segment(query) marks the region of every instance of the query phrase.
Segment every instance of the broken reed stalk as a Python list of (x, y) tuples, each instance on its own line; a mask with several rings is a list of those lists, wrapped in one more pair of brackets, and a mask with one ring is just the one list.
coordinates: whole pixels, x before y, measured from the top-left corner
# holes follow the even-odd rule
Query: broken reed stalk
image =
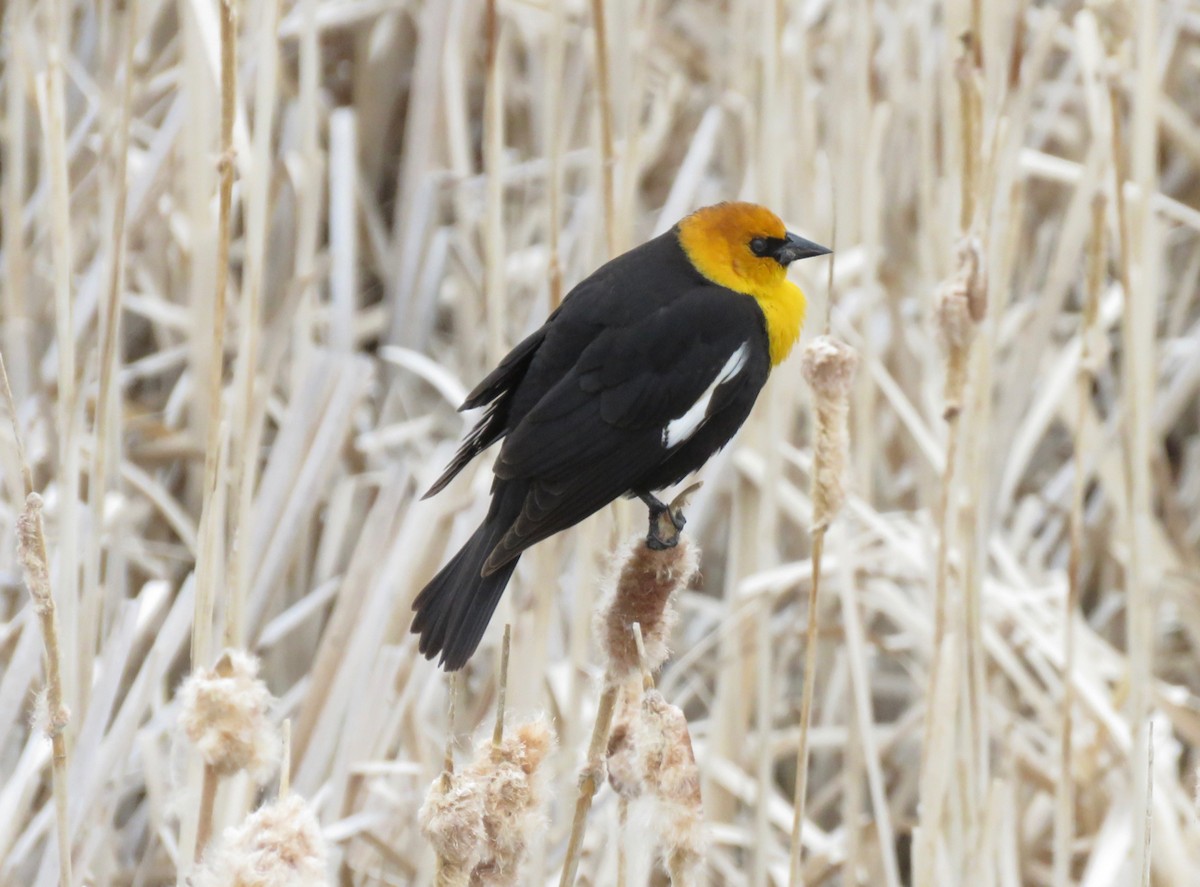
[(805, 665), (802, 687), (799, 742), (797, 752), (789, 867), (789, 886), (803, 884), (801, 836), (806, 804), (809, 751), (809, 734), (817, 664), (816, 649), (822, 554), (826, 532), (845, 501), (845, 473), (848, 460), (848, 426), (849, 396), (857, 366), (857, 353), (848, 345), (828, 335), (821, 335), (804, 349), (802, 371), (813, 392), (816, 419), (813, 449), (812, 488), (813, 523), (811, 564), (812, 568), (805, 639)]
[(612, 123), (612, 114), (607, 30), (605, 12), (605, 0), (592, 0), (592, 14), (595, 39), (597, 95), (601, 141), (602, 178), (601, 184), (605, 224), (607, 255), (611, 257), (616, 255), (617, 245), (615, 210), (615, 150)]
[(184, 682), (178, 693), (180, 704), (180, 725), (203, 762), (202, 782), (196, 822), (196, 838), (192, 856), (199, 862), (211, 837), (216, 796), (221, 778), (244, 771), (257, 781), (270, 773), (279, 752), (278, 736), (269, 716), (271, 695), (264, 682), (258, 678), (259, 661), (243, 651), (226, 650), (211, 670), (203, 668), (194, 670)]
[(195, 615), (192, 630), (192, 668), (196, 669), (207, 664), (210, 655), (215, 595), (217, 541), (224, 525), (217, 512), (216, 484), (220, 475), (222, 402), (224, 347), (231, 233), (231, 209), (235, 164), (233, 131), (236, 109), (236, 17), (233, 0), (219, 0), (221, 64), (221, 103), (218, 205), (218, 239), (216, 277), (212, 324), (211, 372), (208, 381), (208, 408), (205, 456), (204, 487), (202, 493), (201, 528), (196, 569)]
[(33, 490), (33, 478), (25, 456), (17, 419), (16, 409), (2, 352), (0, 354), (0, 386), (9, 415), (25, 493), (25, 507), (17, 520), (18, 554), (25, 582), (40, 621), (46, 655), (47, 682), (45, 727), (52, 744), (52, 780), (61, 884), (72, 885), (71, 845), (67, 787), (68, 751), (65, 730), (71, 714), (64, 701), (59, 623), (50, 582), (50, 573), (41, 513), (43, 501)]
[(506, 703), (508, 671), (509, 665), (511, 641), (511, 624), (506, 623), (502, 641), (496, 716), (492, 739), (493, 753), (498, 753), (503, 742), (504, 736), (504, 723)]
[[(678, 543), (664, 550), (652, 550), (643, 539), (637, 539), (624, 556), (612, 591), (605, 596), (596, 612), (596, 629), (606, 662), (603, 686), (579, 786), (566, 856), (560, 879), (560, 887), (573, 885), (577, 875), (587, 818), (594, 796), (605, 779), (610, 735), (614, 713), (623, 688), (635, 675), (652, 684), (652, 674), (668, 657), (667, 639), (677, 617), (669, 602), (697, 570), (698, 552), (680, 533), (669, 516), (662, 516), (657, 527), (660, 538)], [(669, 507), (672, 513), (678, 513), (700, 484), (694, 484), (678, 494)]]
[(1083, 439), (1095, 370), (1092, 344), (1098, 333), (1099, 302), (1104, 282), (1106, 259), (1105, 227), (1106, 223), (1106, 201), (1103, 192), (1098, 192), (1092, 202), (1092, 228), (1088, 248), (1087, 281), (1080, 332), (1080, 354), (1076, 383), (1077, 406), (1073, 439), (1073, 477), (1069, 524), (1068, 591), (1064, 606), (1063, 696), (1060, 729), (1060, 763), (1055, 798), (1053, 883), (1058, 887), (1066, 887), (1071, 880), (1072, 845), (1074, 838), (1074, 794), (1072, 749), (1076, 636), (1075, 620), (1079, 605), (1082, 579), (1083, 509), (1086, 467), (1084, 461)]
[[(934, 624), (921, 759), (920, 795), (921, 823), (918, 845), (915, 849), (918, 883), (927, 883), (936, 850), (942, 799), (939, 787), (945, 782), (930, 771), (936, 765), (931, 754), (935, 718), (947, 715), (932, 704), (940, 682), (949, 617), (949, 559), (955, 512), (954, 502), (962, 429), (960, 422), (973, 340), (987, 310), (982, 244), (975, 234), (980, 224), (980, 172), (982, 101), (977, 67), (983, 50), (977, 33), (969, 31), (963, 37), (962, 50), (953, 67), (959, 93), (959, 133), (961, 141), (960, 221), (955, 273), (940, 286), (935, 307), (937, 327), (945, 352), (944, 419), (948, 430), (936, 516), (938, 528), (934, 584)], [(958, 699), (951, 699), (953, 708), (957, 711)]]
[(620, 691), (619, 684), (606, 680), (598, 705), (596, 718), (588, 748), (586, 763), (580, 781), (566, 857), (560, 880), (560, 887), (570, 887), (575, 883), (588, 814), (594, 797), (603, 779), (604, 761), (615, 704)]
[(219, 776), (215, 768), (211, 763), (205, 762), (203, 769), (194, 855), (194, 861), (200, 862), (211, 838), (213, 817), (217, 791), (219, 783)]

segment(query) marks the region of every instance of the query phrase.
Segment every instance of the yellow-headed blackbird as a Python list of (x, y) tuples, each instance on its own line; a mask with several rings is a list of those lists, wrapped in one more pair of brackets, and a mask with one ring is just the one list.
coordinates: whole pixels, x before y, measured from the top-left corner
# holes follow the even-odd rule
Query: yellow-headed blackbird
[(486, 518), (466, 544), (415, 599), (412, 630), (420, 635), (419, 650), (451, 671), (462, 667), (476, 648), (523, 550), (573, 525), (622, 495), (638, 495), (651, 509), (649, 545), (662, 544), (655, 530), (666, 507), (651, 494), (685, 478), (728, 442), (747, 417), (771, 369), (786, 357), (799, 336), (806, 304), (802, 291), (787, 279), (787, 265), (794, 260), (826, 254), (829, 250), (787, 231), (779, 218), (763, 207), (747, 203), (723, 203), (693, 212), (669, 231), (608, 262), (575, 287), (541, 327), (513, 349), (470, 394), (460, 409), (487, 408), (427, 497), (441, 490), (482, 450), (504, 437), (493, 471), (492, 499)]

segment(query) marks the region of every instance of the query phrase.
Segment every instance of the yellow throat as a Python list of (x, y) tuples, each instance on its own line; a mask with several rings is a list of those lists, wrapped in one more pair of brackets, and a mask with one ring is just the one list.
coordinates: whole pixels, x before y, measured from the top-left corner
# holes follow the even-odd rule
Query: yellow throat
[(716, 284), (755, 299), (765, 317), (772, 368), (786, 359), (799, 337), (806, 311), (806, 297), (798, 286), (787, 279), (786, 269), (772, 258), (755, 255), (748, 245), (754, 237), (784, 237), (787, 231), (781, 220), (765, 208), (750, 203), (723, 203), (700, 210), (683, 219), (677, 228), (680, 244), (694, 267), (706, 278)]

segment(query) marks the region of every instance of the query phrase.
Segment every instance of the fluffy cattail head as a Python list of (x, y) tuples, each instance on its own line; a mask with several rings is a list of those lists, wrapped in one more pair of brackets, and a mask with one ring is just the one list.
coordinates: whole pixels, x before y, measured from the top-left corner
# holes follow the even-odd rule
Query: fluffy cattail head
[(438, 857), (442, 885), (468, 885), (472, 871), (483, 853), (485, 836), (484, 821), (484, 796), (476, 782), (445, 772), (435, 779), (418, 814), (422, 833), (430, 843)]
[(843, 504), (846, 496), (845, 478), (849, 447), (848, 430), (849, 398), (858, 363), (857, 352), (847, 344), (826, 334), (817, 338), (805, 348), (802, 360), (802, 372), (813, 391), (816, 422), (814, 438), (813, 485), (813, 522), (815, 530), (825, 530)]
[(544, 796), (540, 766), (554, 745), (553, 734), (546, 719), (539, 718), (516, 727), (497, 745), (489, 740), (480, 744), (476, 758), (464, 775), (482, 799), (485, 845), (472, 874), (471, 883), (482, 887), (519, 884), (519, 868), (526, 855), (529, 840), (542, 821)]
[(646, 655), (646, 668), (655, 671), (669, 655), (668, 640), (678, 616), (672, 598), (685, 587), (699, 568), (699, 548), (682, 537), (674, 547), (663, 550), (653, 550), (646, 545), (643, 537), (637, 536), (619, 550), (613, 562), (620, 565), (615, 572), (615, 578), (596, 612), (596, 630), (607, 661), (607, 680), (620, 682), (641, 671), (632, 625), (637, 622), (641, 627)]
[(301, 797), (291, 794), (259, 809), (238, 826), (226, 830), (221, 840), (211, 848), (191, 881), (193, 887), (323, 887), (326, 883), (326, 847), (316, 817)]
[(958, 265), (955, 274), (941, 285), (936, 300), (936, 321), (939, 335), (946, 349), (947, 367), (945, 394), (946, 403), (945, 416), (952, 419), (961, 409), (962, 394), (965, 386), (968, 352), (978, 325), (986, 317), (987, 291), (982, 247), (977, 237), (962, 237), (957, 246)]
[(640, 682), (630, 682), (620, 693), (617, 710), (615, 714), (606, 749), (606, 768), (609, 784), (618, 795), (626, 800), (633, 800), (642, 794), (642, 777), (636, 748), (634, 742), (637, 721), (640, 715), (640, 695), (642, 691)]
[(279, 741), (268, 712), (272, 698), (264, 682), (257, 678), (259, 660), (244, 651), (226, 650), (213, 670), (201, 669), (189, 676), (179, 691), (181, 703), (180, 723), (188, 737), (196, 746), (206, 764), (223, 776), (244, 770), (260, 781), (269, 775), (278, 755)]
[(703, 814), (699, 774), (686, 719), (682, 710), (668, 702), (657, 690), (649, 690), (644, 695), (633, 738), (644, 786), (659, 805), (658, 823), (665, 857), (672, 872), (696, 867), (703, 858), (704, 844)]

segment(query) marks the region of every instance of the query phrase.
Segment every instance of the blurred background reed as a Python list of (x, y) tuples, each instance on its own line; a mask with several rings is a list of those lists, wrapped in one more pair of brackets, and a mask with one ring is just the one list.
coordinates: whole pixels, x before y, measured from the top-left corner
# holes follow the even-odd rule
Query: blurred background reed
[[(230, 29), (220, 0), (8, 0), (0, 5), (0, 344), (13, 394), (15, 425), (0, 422), (0, 884), (48, 886), (59, 876), (51, 745), (29, 719), (45, 675), (42, 629), (16, 557), (16, 524), (27, 493), (16, 434), (44, 508), (69, 754), (62, 777), (75, 884), (182, 884), (196, 839), (201, 772), (178, 728), (180, 683), (228, 644), (259, 655), (276, 722), (291, 720), (291, 788), (312, 805), (328, 845), (331, 884), (432, 884), (434, 862), (415, 815), (441, 765), (447, 733), (448, 682), (416, 653), (408, 628), (411, 598), (481, 518), (490, 474), (483, 463), (436, 500), (417, 502), (470, 422), (452, 409), (476, 380), (594, 266), (710, 202), (746, 198), (770, 205), (797, 231), (836, 248), (831, 301), (824, 260), (792, 272), (811, 297), (807, 337), (828, 327), (861, 355), (851, 401), (851, 497), (825, 539), (803, 865), (806, 884), (1194, 885), (1200, 855), (1195, 793), (1200, 705), (1200, 6), (1194, 0), (1063, 2), (944, 0), (238, 0)], [(742, 435), (704, 470), (686, 533), (704, 549), (658, 688), (690, 721), (708, 825), (707, 884), (786, 884), (810, 570), (811, 407), (796, 355), (776, 372)], [(519, 884), (557, 883), (599, 688), (591, 616), (613, 546), (642, 524), (642, 509), (622, 503), (529, 553), (459, 689), (454, 734), (491, 731), (500, 631), (512, 623), (508, 712), (549, 715), (559, 742), (547, 761), (549, 811)], [(662, 882), (638, 833), (621, 836), (613, 792), (597, 795), (580, 861), (581, 883), (615, 885), (618, 853), (629, 854), (628, 884)], [(212, 813), (216, 834), (255, 808), (260, 788), (243, 773), (222, 783)], [(970, 328), (947, 331), (942, 299), (969, 261), (979, 274)]]

